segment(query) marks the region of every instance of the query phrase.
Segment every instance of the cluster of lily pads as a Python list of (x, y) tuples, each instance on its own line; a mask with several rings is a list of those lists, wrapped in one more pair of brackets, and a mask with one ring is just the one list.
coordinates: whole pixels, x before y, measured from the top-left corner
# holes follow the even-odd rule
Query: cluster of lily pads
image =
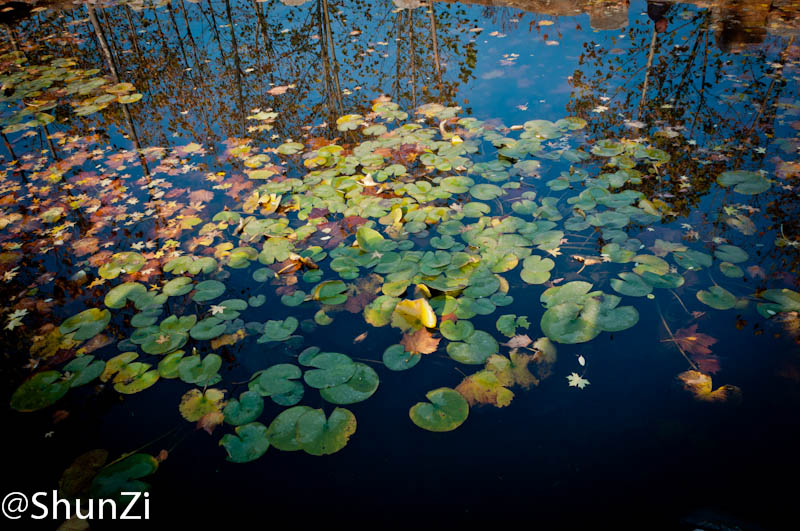
[[(669, 204), (646, 197), (637, 187), (670, 158), (665, 152), (632, 140), (603, 139), (585, 150), (581, 145), (584, 120), (574, 117), (556, 121), (526, 121), (518, 138), (506, 136), (476, 118), (458, 118), (458, 109), (431, 104), (418, 108), (419, 121), (406, 122), (408, 115), (392, 102), (378, 101), (369, 115), (346, 115), (336, 123), (347, 143), (310, 148), (297, 141), (271, 148), (244, 141), (228, 149), (228, 155), (242, 161), (257, 185), (244, 202), (229, 204), (209, 218), (189, 224), (207, 240), (205, 252), (173, 253), (162, 258), (163, 284), (147, 286), (134, 277), (152, 257), (135, 250), (116, 252), (96, 269), (100, 279), (118, 282), (105, 293), (104, 308), (89, 308), (67, 319), (51, 332), (54, 343), (88, 341), (108, 327), (114, 314), (127, 317), (113, 320), (128, 336), (116, 346), (122, 353), (103, 361), (90, 355), (78, 356), (61, 369), (37, 373), (18, 388), (10, 403), (15, 410), (32, 411), (51, 405), (73, 388), (99, 379), (123, 394), (141, 392), (161, 380), (178, 379), (190, 386), (177, 409), (184, 418), (210, 430), (224, 423), (235, 428), (219, 440), (233, 462), (256, 460), (270, 448), (321, 455), (340, 451), (357, 428), (354, 414), (341, 406), (368, 400), (379, 389), (379, 372), (345, 354), (307, 347), (293, 363), (269, 363), (251, 375), (239, 398), (226, 398), (219, 354), (209, 351), (250, 338), (271, 346), (313, 334), (315, 326), (328, 326), (340, 311), (359, 312), (372, 327), (395, 327), (401, 340), (384, 348), (381, 362), (390, 371), (409, 371), (447, 340), (444, 350), (455, 363), (484, 367), (454, 388), (438, 387), (408, 411), (412, 423), (429, 431), (451, 431), (465, 422), (473, 404), (507, 405), (513, 397), (510, 387), (528, 388), (547, 375), (556, 355), (553, 343), (586, 343), (604, 332), (618, 332), (633, 327), (640, 318), (635, 307), (621, 302), (682, 288), (686, 274), (717, 267), (725, 277), (740, 278), (749, 254), (738, 246), (719, 243), (712, 250), (686, 240), (657, 242), (649, 247), (628, 233), (671, 218)], [(586, 264), (613, 264), (618, 276), (600, 286), (579, 279), (561, 284), (552, 274), (559, 270), (560, 248), (577, 236), (599, 242), (596, 256), (581, 257)], [(497, 330), (509, 340), (502, 345), (491, 330), (477, 330), (470, 319), (491, 314), (512, 303), (517, 292), (528, 298), (533, 289), (541, 304), (538, 324), (544, 336), (534, 343), (516, 331), (531, 328), (528, 316), (504, 314), (497, 321)], [(227, 299), (229, 270), (246, 271), (257, 286), (268, 282), (280, 286), (280, 294)], [(745, 196), (768, 191), (771, 182), (758, 172), (736, 171), (720, 174), (718, 184)], [(800, 295), (786, 288), (759, 293), (758, 311), (767, 318), (781, 312), (800, 311)], [(697, 301), (719, 311), (745, 306), (752, 294), (736, 295), (716, 283), (696, 292)], [(310, 388), (335, 407), (330, 414), (301, 404)], [(314, 321), (279, 315), (277, 301), (287, 308), (311, 307)], [(266, 425), (261, 422), (265, 398), (286, 409)], [(545, 181), (549, 195), (533, 184), (548, 168), (564, 167), (557, 177)], [(478, 161), (488, 145), (494, 148), (492, 159)], [(269, 112), (251, 118), (267, 122), (276, 118)], [(269, 299), (269, 320), (259, 320)]]
[(76, 69), (77, 61), (70, 58), (56, 58), (44, 65), (29, 64), (24, 52), (10, 52), (0, 56), (0, 82), (3, 90), (0, 94), (2, 104), (2, 118), (0, 122), (4, 135), (51, 124), (56, 118), (55, 113), (60, 105), (69, 103), (77, 116), (86, 116), (102, 110), (113, 103), (130, 104), (139, 101), (142, 97), (131, 83), (115, 83), (100, 74), (100, 69)]

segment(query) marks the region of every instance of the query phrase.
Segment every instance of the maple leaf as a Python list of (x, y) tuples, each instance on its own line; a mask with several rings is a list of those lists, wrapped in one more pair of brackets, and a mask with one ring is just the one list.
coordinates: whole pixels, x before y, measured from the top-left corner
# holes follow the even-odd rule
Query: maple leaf
[(383, 278), (376, 274), (370, 274), (369, 276), (360, 278), (355, 284), (348, 287), (347, 294), (348, 298), (344, 306), (345, 311), (352, 313), (359, 313), (377, 297), (382, 285)]
[(674, 341), (684, 349), (688, 353), (700, 355), (709, 355), (712, 351), (708, 347), (716, 343), (717, 339), (711, 336), (697, 332), (698, 325), (695, 324), (687, 328), (682, 328), (677, 330), (674, 335)]
[(399, 343), (405, 348), (406, 352), (413, 354), (429, 354), (435, 352), (438, 348), (441, 338), (434, 338), (430, 332), (425, 328), (421, 328), (412, 334), (405, 334)]
[(163, 344), (169, 342), (170, 340), (169, 336), (162, 334), (156, 339), (156, 343), (159, 344)]
[(568, 378), (569, 386), (579, 387), (577, 388), (583, 389), (591, 383), (588, 380), (583, 378), (578, 374), (573, 372), (569, 376), (565, 377)]
[(211, 314), (214, 315), (222, 313), (224, 313), (226, 308), (224, 306), (218, 305), (211, 305), (210, 308)]

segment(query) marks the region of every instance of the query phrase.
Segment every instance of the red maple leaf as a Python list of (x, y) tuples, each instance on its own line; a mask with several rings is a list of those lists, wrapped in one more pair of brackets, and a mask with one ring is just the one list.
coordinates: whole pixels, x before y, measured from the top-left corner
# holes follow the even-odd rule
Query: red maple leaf
[(709, 355), (712, 351), (708, 347), (716, 343), (717, 339), (705, 334), (697, 332), (697, 323), (687, 328), (678, 329), (674, 335), (674, 341), (682, 347), (688, 353), (700, 355)]

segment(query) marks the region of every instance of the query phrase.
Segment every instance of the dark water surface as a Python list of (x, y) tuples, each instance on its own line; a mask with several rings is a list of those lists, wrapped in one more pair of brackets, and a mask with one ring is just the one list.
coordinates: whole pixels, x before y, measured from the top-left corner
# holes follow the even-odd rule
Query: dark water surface
[[(90, 474), (70, 491), (61, 475), (77, 457), (95, 448), (108, 450), (108, 464), (130, 452), (155, 456), (147, 475), (152, 525), (291, 528), (456, 525), (665, 529), (791, 529), (795, 520), (800, 366), (798, 181), (800, 137), (798, 2), (483, 1), (479, 2), (176, 0), (172, 2), (114, 2), (104, 6), (15, 4), (2, 13), (3, 142), (0, 175), (1, 372), (5, 450), (2, 493), (62, 490), (65, 496), (109, 495)], [(345, 354), (373, 369), (381, 384), (368, 400), (338, 406), (353, 412), (358, 426), (338, 452), (322, 456), (270, 449), (250, 463), (229, 462), (221, 438), (234, 438), (230, 422), (199, 430), (178, 408), (187, 392), (215, 388), (236, 399), (256, 372), (281, 363), (310, 370), (297, 355), (310, 346)], [(221, 300), (240, 299), (249, 303), (209, 338), (240, 333), (218, 346), (197, 333), (170, 349), (132, 343), (134, 304), (112, 309), (104, 340), (66, 341), (64, 320), (89, 308), (106, 309), (108, 290), (127, 281), (155, 294), (180, 273), (164, 269), (177, 254), (215, 257), (214, 265), (186, 282), (221, 281), (225, 293), (204, 301), (181, 292), (160, 303), (155, 325), (172, 314), (216, 319)], [(504, 313), (527, 317), (530, 326), (515, 333), (553, 339), (558, 358), (544, 362), (542, 350), (519, 348), (538, 383), (526, 389), (517, 381), (509, 404), (473, 396), (467, 419), (453, 431), (430, 432), (412, 423), (408, 410), (434, 388), (456, 388), (492, 355), (512, 355), (497, 321)], [(427, 326), (439, 343), (408, 371), (388, 370), (382, 355), (404, 335), (395, 325), (374, 326), (362, 307), (388, 292), (399, 299), (431, 299), (438, 318), (465, 320), (495, 338), (471, 351), (479, 361), (459, 364), (437, 326)], [(445, 289), (443, 269), (402, 278), (402, 266), (384, 266), (379, 283), (363, 284), (386, 254), (424, 263), (423, 251), (437, 250), (454, 261), (460, 245), (495, 287), (471, 291), (477, 301), (442, 312), (435, 301), (479, 282), (466, 265), (462, 285)], [(609, 312), (573, 324), (592, 337), (570, 340), (566, 304), (592, 307), (579, 292), (565, 298), (555, 319), (540, 297), (546, 288), (588, 282), (638, 317)], [(159, 371), (158, 362), (175, 349), (220, 357), (220, 381), (205, 385)], [(98, 373), (78, 386), (70, 363), (88, 354), (104, 362), (131, 350), (140, 354), (127, 379)], [(75, 386), (67, 392), (36, 389), (22, 398), (18, 387), (44, 370)], [(259, 342), (265, 322), (296, 318), (288, 340)], [(531, 283), (520, 272), (528, 254), (554, 262), (549, 273)], [(302, 404), (331, 414), (335, 407), (301, 378)], [(116, 275), (107, 273), (112, 253), (132, 252), (143, 261)], [(324, 301), (318, 282), (346, 282), (346, 299)], [(419, 124), (396, 143), (367, 125), (384, 124), (390, 132), (403, 123)], [(437, 197), (419, 183), (468, 176)], [(386, 238), (374, 248), (353, 236), (365, 223)], [(263, 427), (289, 407), (264, 396)], [(55, 527), (64, 519), (34, 522), (25, 517), (2, 528)], [(524, 249), (496, 250), (509, 232), (525, 239)], [(636, 199), (600, 206), (602, 194), (623, 192)], [(255, 229), (257, 220), (288, 219), (287, 227)], [(319, 158), (329, 143), (345, 147), (340, 158)], [(309, 263), (274, 249), (282, 239)], [(261, 282), (252, 274), (267, 265), (277, 279)], [(477, 215), (463, 214), (467, 203), (486, 205)], [(117, 528), (118, 522), (91, 522), (91, 529)], [(32, 68), (62, 59), (48, 74)], [(406, 175), (386, 173), (392, 163), (408, 169)], [(589, 380), (583, 389), (569, 383), (571, 375)], [(116, 388), (118, 383), (141, 385), (139, 392)], [(399, 204), (403, 222), (388, 219)], [(609, 243), (630, 254), (618, 260)], [(351, 275), (346, 260), (360, 260)]]

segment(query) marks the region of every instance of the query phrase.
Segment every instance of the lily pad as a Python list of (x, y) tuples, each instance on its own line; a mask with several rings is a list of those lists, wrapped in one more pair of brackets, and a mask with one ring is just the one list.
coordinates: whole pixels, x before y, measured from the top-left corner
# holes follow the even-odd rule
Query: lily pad
[(96, 308), (90, 308), (79, 313), (63, 321), (59, 328), (62, 335), (66, 335), (74, 332), (73, 338), (78, 341), (82, 341), (90, 339), (106, 328), (111, 318), (111, 313), (107, 310), (100, 310)]
[(307, 411), (297, 420), (296, 431), (297, 440), (303, 450), (312, 455), (318, 456), (332, 454), (345, 447), (350, 437), (356, 430), (356, 418), (349, 410), (337, 407), (326, 420), (324, 410), (314, 409)]
[(232, 399), (228, 401), (223, 411), (226, 423), (234, 425), (242, 425), (254, 421), (263, 413), (264, 401), (260, 394), (254, 391), (249, 390), (240, 394), (239, 399)]
[(197, 302), (201, 302), (211, 300), (220, 296), (225, 292), (225, 285), (221, 282), (214, 280), (207, 280), (197, 284), (194, 288), (194, 294), (192, 295), (192, 299)]
[(104, 298), (104, 302), (107, 307), (113, 309), (118, 309), (122, 308), (127, 304), (128, 300), (132, 301), (142, 294), (146, 293), (147, 289), (144, 285), (137, 282), (127, 282), (111, 288)]
[(413, 423), (425, 430), (436, 432), (445, 432), (454, 430), (467, 419), (469, 412), (469, 404), (463, 396), (451, 388), (443, 387), (427, 392), (426, 397), (430, 402), (420, 402), (410, 408), (409, 415)]
[(45, 371), (36, 374), (18, 387), (11, 397), (10, 406), (17, 411), (28, 412), (44, 408), (54, 403), (64, 396), (70, 388), (70, 383), (69, 379), (64, 379), (59, 371)]
[(314, 388), (321, 389), (332, 387), (345, 383), (354, 375), (357, 367), (350, 357), (340, 353), (322, 352), (313, 357), (306, 365), (315, 369), (307, 371), (303, 376), (305, 383)]
[(102, 469), (92, 481), (89, 491), (89, 495), (94, 498), (118, 498), (121, 492), (146, 492), (149, 488), (149, 484), (139, 480), (154, 473), (158, 468), (158, 462), (152, 455), (137, 453)]
[(452, 342), (447, 345), (447, 353), (453, 359), (461, 363), (468, 364), (482, 364), (492, 355), (497, 353), (499, 349), (499, 345), (492, 335), (484, 331), (476, 330), (467, 338), (465, 342)]
[(123, 273), (133, 273), (139, 271), (147, 261), (144, 256), (137, 252), (123, 252), (114, 254), (109, 261), (101, 266), (98, 270), (99, 275), (103, 278), (109, 280), (116, 278)]
[(707, 305), (719, 310), (725, 310), (733, 308), (736, 303), (736, 297), (725, 289), (719, 286), (713, 286), (706, 290), (697, 291), (697, 299)]
[(771, 185), (770, 181), (757, 172), (739, 170), (723, 172), (717, 179), (717, 183), (725, 188), (733, 186), (735, 192), (746, 195), (753, 195), (761, 193), (769, 189)]
[(299, 325), (299, 321), (294, 317), (290, 316), (283, 320), (271, 320), (266, 322), (264, 326), (264, 335), (257, 341), (261, 343), (269, 341), (283, 341), (287, 340)]
[(407, 370), (418, 364), (421, 359), (421, 354), (412, 354), (406, 351), (402, 345), (398, 344), (393, 344), (384, 351), (382, 359), (385, 366), (392, 371), (400, 371)]
[(225, 447), (228, 455), (227, 460), (236, 463), (243, 463), (252, 461), (259, 458), (266, 452), (270, 445), (269, 439), (267, 435), (267, 428), (262, 424), (257, 421), (235, 427), (236, 434), (227, 434), (223, 436), (218, 445)]
[(307, 406), (294, 406), (280, 413), (270, 424), (267, 431), (268, 437), (272, 446), (282, 451), (296, 451), (301, 449), (301, 445), (297, 438), (297, 421), (306, 413), (313, 410)]

